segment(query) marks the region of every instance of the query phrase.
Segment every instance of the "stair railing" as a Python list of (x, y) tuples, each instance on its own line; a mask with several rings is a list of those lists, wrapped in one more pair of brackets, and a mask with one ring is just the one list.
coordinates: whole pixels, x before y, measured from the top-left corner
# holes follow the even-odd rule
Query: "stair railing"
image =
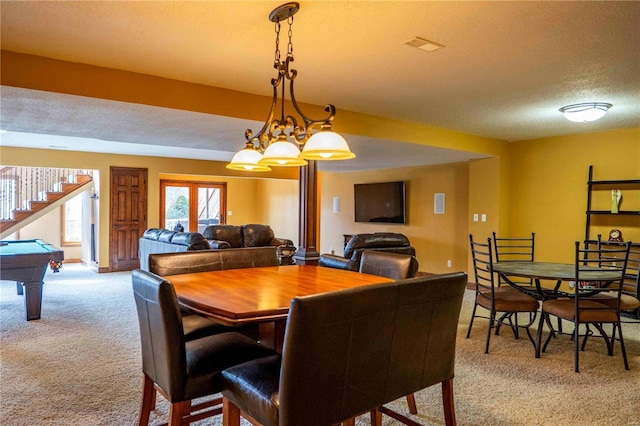
[(93, 170), (61, 168), (28, 167), (0, 165), (0, 219), (12, 219), (12, 211), (17, 210), (30, 210), (30, 201), (47, 201), (47, 192), (62, 192), (62, 183), (76, 183), (76, 176), (81, 175), (93, 176)]

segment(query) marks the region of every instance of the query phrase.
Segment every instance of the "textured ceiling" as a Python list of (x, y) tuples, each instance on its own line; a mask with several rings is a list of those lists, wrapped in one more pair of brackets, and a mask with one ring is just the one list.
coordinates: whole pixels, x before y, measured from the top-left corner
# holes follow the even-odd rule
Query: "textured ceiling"
[[(293, 26), (295, 66), (299, 73), (296, 90), (299, 101), (322, 105), (331, 102), (341, 109), (426, 124), (509, 141), (640, 126), (640, 2), (493, 2), (303, 1)], [(160, 1), (11, 2), (1, 1), (1, 49), (136, 72), (269, 96), (275, 33), (266, 15), (280, 2)], [(256, 128), (259, 123), (156, 108), (2, 87), (2, 128), (11, 131), (2, 135), (2, 144), (50, 143), (32, 135), (30, 142), (14, 132), (79, 137), (107, 141), (174, 146), (210, 151), (216, 159), (228, 159), (240, 146), (245, 127)], [(381, 158), (393, 166), (468, 160), (466, 153), (422, 147), (404, 147), (355, 136), (349, 140), (358, 156), (349, 169), (375, 168)], [(588, 101), (608, 102), (615, 105), (603, 120), (587, 124), (567, 122), (557, 110), (563, 105)], [(446, 46), (430, 54), (402, 44), (416, 35)], [(64, 146), (93, 145), (83, 140), (70, 141)]]

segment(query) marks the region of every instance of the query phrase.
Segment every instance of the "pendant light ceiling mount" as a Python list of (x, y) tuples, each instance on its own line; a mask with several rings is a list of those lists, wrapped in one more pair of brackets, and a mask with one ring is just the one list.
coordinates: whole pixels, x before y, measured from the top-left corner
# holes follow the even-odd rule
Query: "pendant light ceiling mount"
[[(297, 71), (288, 67), (294, 60), (293, 54), (292, 33), (293, 16), (299, 11), (299, 3), (291, 2), (278, 7), (269, 14), (269, 20), (275, 23), (276, 38), (274, 67), (278, 72), (277, 77), (272, 79), (273, 96), (269, 114), (262, 128), (254, 135), (250, 128), (245, 131), (246, 147), (237, 153), (226, 167), (233, 170), (254, 171), (269, 171), (271, 166), (302, 166), (308, 164), (306, 160), (343, 160), (355, 157), (344, 138), (331, 130), (336, 111), (335, 105), (327, 104), (324, 109), (328, 114), (325, 118), (313, 119), (305, 115), (297, 103), (294, 91), (294, 82), (297, 76)], [(280, 49), (280, 29), (282, 21), (286, 21), (289, 27), (286, 55), (282, 59)], [(289, 96), (294, 109), (301, 120), (290, 114), (285, 114), (285, 94), (287, 86), (284, 80), (289, 80)], [(280, 117), (275, 116), (278, 111)]]

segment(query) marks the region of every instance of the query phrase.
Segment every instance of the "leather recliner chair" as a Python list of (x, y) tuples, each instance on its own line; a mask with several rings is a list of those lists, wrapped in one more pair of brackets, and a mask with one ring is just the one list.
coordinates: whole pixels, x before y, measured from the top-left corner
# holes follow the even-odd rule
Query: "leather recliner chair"
[(415, 248), (411, 246), (409, 239), (403, 234), (396, 233), (380, 232), (382, 233), (364, 234), (357, 234), (352, 237), (344, 248), (344, 256), (328, 254), (321, 254), (318, 265), (322, 266), (355, 271), (359, 271), (362, 254), (365, 250), (372, 250), (410, 255), (415, 257)]

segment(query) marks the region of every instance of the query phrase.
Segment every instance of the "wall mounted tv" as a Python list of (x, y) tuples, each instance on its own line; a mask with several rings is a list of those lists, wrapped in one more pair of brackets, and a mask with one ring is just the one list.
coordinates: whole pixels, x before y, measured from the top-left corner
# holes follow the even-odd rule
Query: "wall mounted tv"
[(406, 223), (405, 206), (405, 181), (392, 182), (355, 184), (354, 185), (355, 222), (379, 223)]

